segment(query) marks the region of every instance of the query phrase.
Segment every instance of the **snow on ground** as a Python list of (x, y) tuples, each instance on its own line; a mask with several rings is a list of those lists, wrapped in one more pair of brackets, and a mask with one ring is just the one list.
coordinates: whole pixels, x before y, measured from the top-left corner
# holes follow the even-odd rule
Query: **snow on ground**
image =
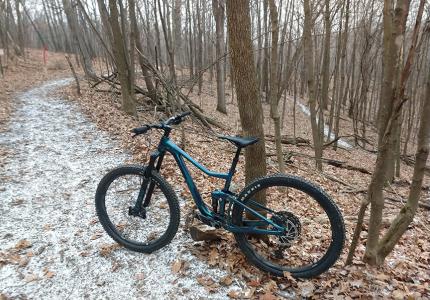
[[(48, 95), (54, 91), (70, 83), (71, 79), (54, 80), (18, 95), (15, 103), (16, 107), (7, 131), (0, 136), (0, 145), (8, 148), (13, 153), (8, 159), (4, 168), (0, 169), (0, 294), (13, 297), (53, 299), (100, 298), (189, 299), (227, 299), (228, 288), (222, 286), (214, 293), (208, 293), (205, 288), (197, 283), (196, 277), (200, 275), (213, 278), (217, 283), (226, 273), (218, 269), (210, 268), (187, 250), (192, 243), (189, 235), (180, 228), (172, 243), (151, 255), (138, 253), (123, 249), (117, 249), (103, 256), (102, 248), (109, 249), (116, 245), (104, 232), (95, 214), (94, 195), (99, 180), (111, 168), (127, 161), (132, 156), (119, 147), (118, 143), (106, 134), (100, 131), (83, 115), (75, 104)], [(172, 264), (177, 259), (188, 262), (189, 267), (183, 276), (172, 272)]]
[[(310, 111), (308, 107), (299, 101), (297, 101), (298, 106), (299, 106), (302, 111), (306, 116), (310, 116)], [(354, 147), (347, 142), (342, 139), (339, 139), (338, 141), (338, 145), (347, 149), (350, 149)], [(324, 125), (324, 135), (327, 137), (329, 134), (329, 128), (325, 123)], [(330, 141), (334, 140), (335, 138), (335, 134), (332, 132), (330, 132)], [(292, 98), (290, 100), (294, 101), (292, 99)], [(318, 118), (317, 116), (317, 120), (318, 122)]]

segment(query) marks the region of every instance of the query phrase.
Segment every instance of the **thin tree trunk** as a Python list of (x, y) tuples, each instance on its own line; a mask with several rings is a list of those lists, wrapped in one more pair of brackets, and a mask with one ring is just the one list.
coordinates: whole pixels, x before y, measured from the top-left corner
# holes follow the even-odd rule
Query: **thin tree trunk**
[(305, 25), (304, 26), (304, 57), (307, 83), (308, 87), (309, 102), (310, 110), (310, 115), (312, 131), (314, 146), (315, 154), (316, 166), (318, 170), (322, 170), (322, 161), (321, 161), (323, 149), (322, 146), (322, 138), (320, 133), (320, 129), (318, 123), (323, 123), (321, 117), (317, 123), (316, 99), (316, 95), (314, 75), (314, 66), (312, 32), (312, 17), (311, 13), (310, 0), (304, 0)]
[(212, 4), (216, 25), (216, 62), (217, 84), (217, 111), (226, 114), (227, 112), (226, 106), (225, 91), (224, 66), (224, 63), (220, 59), (224, 52), (224, 33), (225, 11), (225, 0), (212, 0)]

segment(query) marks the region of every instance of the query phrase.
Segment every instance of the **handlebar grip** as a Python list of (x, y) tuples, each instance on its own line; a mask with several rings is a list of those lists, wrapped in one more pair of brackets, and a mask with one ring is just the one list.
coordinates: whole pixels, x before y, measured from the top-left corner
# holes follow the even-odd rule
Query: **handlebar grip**
[(144, 126), (132, 129), (131, 132), (135, 134), (136, 135), (138, 135), (146, 133), (150, 128), (150, 126), (146, 125), (144, 125)]
[(191, 114), (191, 111), (187, 111), (183, 113), (178, 115), (178, 117), (181, 117), (182, 118), (187, 116)]
[(191, 114), (191, 112), (189, 111), (182, 113), (172, 117), (165, 122), (166, 125), (176, 125), (180, 124), (183, 120), (183, 118)]

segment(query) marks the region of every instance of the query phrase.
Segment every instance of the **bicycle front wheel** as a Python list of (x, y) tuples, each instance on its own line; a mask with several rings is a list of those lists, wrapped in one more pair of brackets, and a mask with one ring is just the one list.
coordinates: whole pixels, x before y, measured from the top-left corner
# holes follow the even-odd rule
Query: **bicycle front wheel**
[[(340, 255), (344, 244), (345, 232), (343, 218), (338, 208), (328, 195), (318, 187), (298, 177), (283, 175), (275, 175), (258, 179), (248, 185), (239, 195), (239, 199), (248, 206), (256, 210), (277, 225), (285, 228), (285, 233), (281, 235), (260, 235), (245, 233), (236, 233), (235, 238), (240, 248), (250, 262), (262, 270), (277, 276), (283, 276), (285, 272), (290, 272), (294, 277), (307, 278), (316, 276), (324, 272), (334, 264)], [(247, 226), (258, 218), (248, 212), (241, 205), (235, 205), (232, 214), (233, 223), (238, 226)], [(259, 228), (273, 230), (275, 226), (259, 222)]]
[[(100, 222), (107, 233), (116, 241), (131, 250), (141, 252), (150, 253), (168, 244), (172, 240), (176, 233), (179, 225), (180, 215), (180, 211), (177, 197), (170, 185), (162, 178), (158, 172), (153, 171), (148, 181), (154, 186), (150, 200), (146, 207), (142, 207), (139, 214), (131, 213), (131, 209), (135, 206), (136, 202), (144, 181), (145, 168), (140, 166), (135, 166), (122, 166), (114, 169), (104, 176), (97, 189), (96, 196), (96, 209)], [(148, 191), (144, 191), (145, 195)]]

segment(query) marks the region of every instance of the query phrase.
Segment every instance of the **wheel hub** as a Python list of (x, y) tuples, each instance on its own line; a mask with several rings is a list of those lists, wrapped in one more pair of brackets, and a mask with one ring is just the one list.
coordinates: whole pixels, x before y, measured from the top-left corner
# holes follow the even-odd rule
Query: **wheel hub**
[(143, 219), (146, 219), (146, 209), (142, 207), (140, 210), (130, 206), (128, 211), (128, 215), (136, 217), (139, 217)]
[(301, 231), (301, 225), (300, 221), (297, 216), (290, 212), (286, 211), (282, 211), (277, 213), (271, 217), (271, 220), (280, 226), (284, 227), (284, 234), (278, 236), (278, 241), (277, 241), (280, 246), (286, 247), (290, 247), (295, 240), (297, 240), (300, 235)]

